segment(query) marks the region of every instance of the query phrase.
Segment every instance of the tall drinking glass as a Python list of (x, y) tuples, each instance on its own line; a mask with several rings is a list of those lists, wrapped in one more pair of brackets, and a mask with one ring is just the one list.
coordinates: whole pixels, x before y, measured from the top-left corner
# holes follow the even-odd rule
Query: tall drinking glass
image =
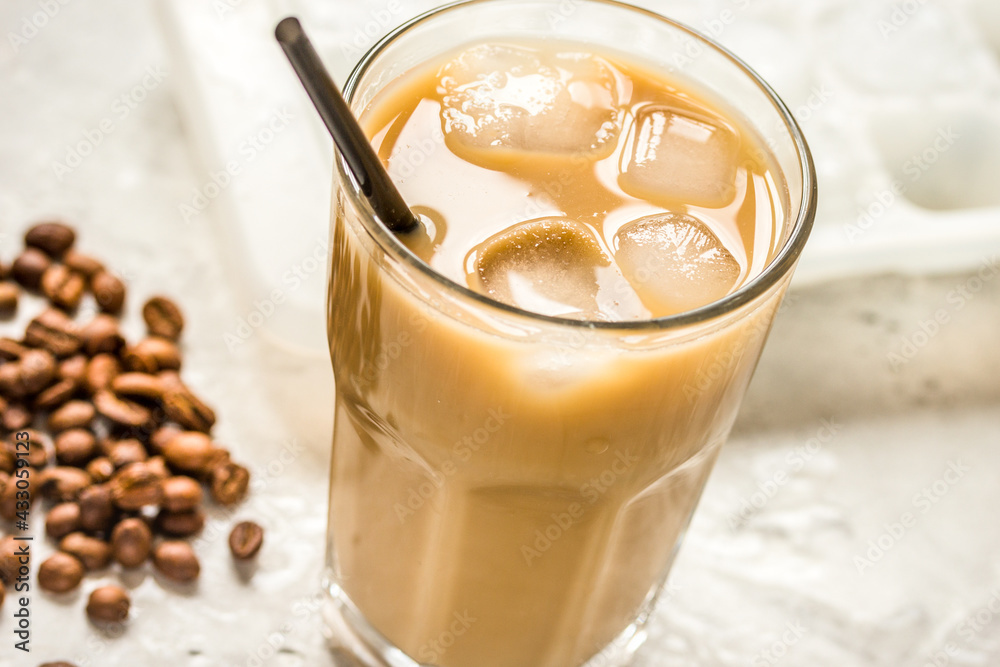
[(753, 71), (714, 42), (664, 17), (608, 0), (476, 0), (439, 9), (407, 23), (372, 49), (353, 72), (344, 92), (361, 118), (377, 93), (413, 68), (467, 43), (514, 38), (573, 40), (689, 82), (723, 102), (760, 140), (780, 186), (772, 258), (760, 274), (723, 299), (679, 315), (638, 322), (576, 321), (534, 314), (489, 299), (434, 272), (379, 223), (341, 159), (335, 169), (328, 327), (336, 387), (328, 543), (328, 623), (338, 639), (371, 665), (465, 667), (608, 667), (625, 664), (644, 638), (644, 628), (721, 445), (730, 431), (771, 324), (812, 224), (816, 203), (815, 173), (805, 141), (786, 107)]

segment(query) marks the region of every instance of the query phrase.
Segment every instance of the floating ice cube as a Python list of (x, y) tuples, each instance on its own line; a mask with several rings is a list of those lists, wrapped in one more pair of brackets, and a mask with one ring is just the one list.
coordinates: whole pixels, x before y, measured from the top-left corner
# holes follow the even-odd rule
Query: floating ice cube
[(554, 155), (582, 155), (592, 158), (607, 157), (615, 147), (619, 131), (619, 116), (616, 80), (609, 66), (591, 54), (579, 53), (547, 54), (505, 45), (479, 45), (462, 53), (442, 69), (440, 82), (443, 95), (442, 115), (446, 138), (452, 150), (469, 161), (488, 165), (515, 151)]
[(671, 107), (647, 106), (637, 113), (632, 150), (628, 162), (622, 170), (619, 182), (623, 190), (636, 197), (655, 201), (672, 200), (687, 204), (711, 207), (721, 207), (731, 203), (735, 196), (735, 184), (740, 141), (738, 133), (720, 118)]
[(606, 320), (645, 319), (649, 314), (632, 288), (602, 250), (591, 232), (582, 224), (565, 218), (549, 217), (521, 223), (488, 240), (477, 249), (476, 270), (481, 289), (491, 297), (501, 302), (544, 315), (577, 319)]
[(647, 304), (660, 315), (675, 314), (702, 306), (722, 298), (732, 290), (741, 274), (740, 264), (704, 223), (690, 216), (674, 213), (663, 213), (638, 219), (627, 224), (617, 232), (615, 259), (623, 274), (643, 297)]

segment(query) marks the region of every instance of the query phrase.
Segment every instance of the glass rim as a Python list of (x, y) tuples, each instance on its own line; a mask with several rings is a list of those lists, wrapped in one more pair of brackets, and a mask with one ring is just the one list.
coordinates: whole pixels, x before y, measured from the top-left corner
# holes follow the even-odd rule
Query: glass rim
[[(697, 308), (658, 318), (624, 321), (583, 320), (540, 314), (495, 300), (439, 273), (409, 250), (370, 208), (357, 183), (350, 177), (346, 162), (339, 151), (334, 151), (339, 181), (350, 194), (354, 204), (363, 209), (374, 224), (362, 223), (382, 249), (407, 266), (461, 297), (508, 314), (552, 325), (577, 328), (632, 332), (678, 329), (700, 324), (726, 316), (765, 294), (792, 271), (802, 252), (813, 226), (817, 204), (818, 189), (813, 158), (800, 127), (788, 107), (769, 84), (749, 65), (715, 40), (682, 23), (653, 11), (618, 0), (577, 0), (589, 4), (612, 6), (639, 14), (677, 29), (727, 58), (762, 91), (778, 113), (794, 144), (802, 176), (802, 198), (788, 238), (779, 251), (761, 272), (735, 291), (718, 300)], [(481, 4), (500, 4), (506, 0), (459, 0), (427, 11), (408, 20), (384, 36), (364, 54), (349, 76), (344, 87), (345, 98), (351, 104), (361, 80), (378, 56), (404, 33), (443, 14)]]

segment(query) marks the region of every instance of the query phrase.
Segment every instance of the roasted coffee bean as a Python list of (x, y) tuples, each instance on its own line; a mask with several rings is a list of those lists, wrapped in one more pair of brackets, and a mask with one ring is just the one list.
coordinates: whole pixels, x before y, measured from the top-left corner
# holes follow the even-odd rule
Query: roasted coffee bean
[(246, 468), (238, 464), (230, 462), (224, 465), (215, 468), (211, 471), (210, 482), (210, 491), (214, 500), (223, 505), (232, 505), (242, 500), (246, 495), (249, 485), (250, 473)]
[(110, 563), (112, 554), (110, 545), (105, 541), (86, 535), (81, 532), (73, 532), (63, 538), (59, 544), (59, 550), (77, 557), (87, 571), (94, 571), (104, 568)]
[(120, 332), (117, 320), (112, 316), (105, 314), (99, 314), (80, 330), (80, 334), (83, 344), (83, 349), (86, 354), (92, 356), (103, 353), (117, 355), (126, 343)]
[(22, 369), (19, 362), (7, 362), (0, 365), (0, 396), (6, 401), (7, 405), (21, 401), (28, 401), (32, 400), (24, 386)]
[(113, 475), (115, 471), (115, 467), (109, 458), (103, 456), (94, 459), (87, 464), (86, 470), (91, 476), (96, 484), (100, 484), (109, 480)]
[(114, 474), (110, 482), (113, 500), (116, 506), (126, 511), (137, 511), (145, 506), (159, 504), (162, 498), (162, 479), (149, 469), (142, 463), (133, 463), (121, 469)]
[(200, 573), (200, 564), (191, 546), (187, 542), (176, 540), (167, 540), (155, 545), (153, 552), (153, 566), (166, 577), (179, 582), (188, 582), (197, 578)]
[(99, 308), (104, 312), (112, 314), (117, 314), (121, 312), (124, 302), (126, 291), (124, 283), (108, 271), (100, 271), (91, 278), (91, 289)]
[[(0, 492), (0, 517), (9, 521), (14, 520), (19, 509), (23, 510), (23, 506), (18, 507), (18, 503), (23, 501), (23, 496), (18, 498), (18, 494), (25, 492), (29, 495), (28, 500), (29, 504), (34, 502), (37, 498), (36, 491), (38, 485), (37, 481), (38, 472), (29, 468), (22, 468), (18, 470), (28, 470), (27, 484), (27, 488), (20, 487), (15, 483), (8, 482)], [(18, 484), (23, 480), (19, 477)]]
[(28, 447), (29, 451), (26, 458), (29, 465), (34, 468), (40, 469), (50, 462), (50, 458), (49, 447), (46, 440), (33, 429), (27, 428), (19, 430), (15, 435), (22, 433), (27, 433), (34, 434), (28, 442)]
[(136, 399), (144, 399), (158, 401), (163, 397), (163, 390), (162, 383), (157, 376), (136, 372), (130, 372), (116, 376), (112, 382), (111, 387), (114, 392), (120, 396)]
[[(0, 461), (0, 470), (10, 473), (14, 472), (18, 464), (18, 460), (24, 458), (27, 462), (28, 466), (32, 468), (43, 468), (49, 460), (49, 454), (44, 444), (28, 441), (28, 447), (27, 456), (24, 455), (24, 445), (19, 450), (15, 440), (17, 434), (12, 434), (0, 444), (0, 452), (4, 453)], [(24, 430), (32, 433), (31, 429)]]
[[(20, 429), (17, 433), (9, 435), (3, 447), (16, 457), (19, 453), (23, 455), (24, 447), (21, 443), (20, 448), (17, 443), (27, 442), (28, 452), (26, 458), (29, 466), (36, 468), (43, 468), (49, 462), (49, 454), (46, 445), (48, 440), (39, 432), (30, 428)], [(26, 434), (19, 438), (18, 434)]]
[(138, 428), (149, 423), (152, 417), (150, 410), (136, 403), (118, 397), (109, 390), (101, 390), (94, 395), (93, 400), (98, 412), (113, 422), (122, 426)]
[(72, 663), (67, 662), (63, 661), (58, 661), (56, 662), (49, 662), (43, 663), (38, 667), (78, 667)]
[(27, 326), (24, 337), (24, 341), (28, 346), (45, 349), (60, 358), (67, 357), (74, 354), (80, 350), (82, 344), (77, 327), (67, 315), (58, 309), (49, 308), (32, 320)]
[(163, 371), (180, 369), (181, 365), (181, 355), (176, 344), (164, 338), (152, 337), (143, 340), (127, 351), (123, 357), (126, 367), (131, 371), (153, 374)]
[(37, 248), (43, 251), (53, 258), (59, 258), (74, 245), (76, 234), (72, 227), (60, 222), (45, 222), (34, 225), (25, 232), (24, 242), (26, 246)]
[(13, 584), (23, 568), (24, 575), (28, 576), (29, 566), (29, 559), (24, 552), (29, 549), (30, 545), (26, 545), (23, 541), (17, 541), (12, 535), (0, 538), (0, 578), (9, 584)]
[(9, 318), (16, 312), (18, 304), (20, 291), (16, 284), (5, 280), (0, 282), (0, 317), (5, 318)]
[(46, 410), (56, 408), (71, 399), (77, 390), (77, 384), (73, 380), (65, 379), (57, 382), (38, 394), (34, 401), (34, 406), (39, 409)]
[(193, 479), (185, 476), (175, 476), (167, 479), (162, 483), (163, 494), (162, 505), (164, 509), (173, 512), (182, 512), (192, 510), (200, 506), (203, 499), (203, 491), (200, 483)]
[(37, 579), (40, 587), (44, 590), (56, 593), (64, 593), (77, 587), (83, 579), (84, 573), (84, 566), (78, 559), (68, 553), (56, 552), (40, 564), (37, 574)]
[(118, 439), (137, 438), (145, 444), (157, 428), (161, 426), (166, 417), (162, 409), (155, 405), (146, 405), (123, 398), (118, 398), (127, 405), (135, 408), (145, 410), (144, 414), (148, 416), (145, 422), (138, 424), (122, 424), (114, 421), (109, 424), (109, 434)]
[(169, 440), (163, 450), (163, 455), (168, 464), (175, 469), (187, 472), (207, 472), (206, 467), (214, 448), (210, 437), (203, 433), (195, 431), (185, 431), (175, 436)]
[(104, 437), (97, 440), (96, 449), (97, 455), (101, 457), (106, 457), (110, 459), (111, 450), (118, 441), (117, 439), (110, 437)]
[(151, 530), (145, 521), (136, 517), (124, 519), (117, 524), (111, 534), (111, 543), (114, 560), (124, 567), (129, 568), (138, 567), (148, 559), (151, 553), (153, 536)]
[(76, 500), (82, 490), (91, 485), (93, 480), (87, 472), (78, 468), (67, 466), (56, 466), (40, 471), (38, 481), (38, 491), (44, 497), (60, 502), (66, 502)]
[(80, 519), (81, 515), (80, 506), (74, 502), (66, 502), (55, 505), (48, 513), (46, 517), (45, 529), (48, 536), (54, 539), (59, 539), (70, 533), (80, 529)]
[(179, 338), (184, 326), (184, 319), (182, 313), (177, 305), (165, 297), (157, 296), (148, 300), (143, 306), (142, 315), (146, 323), (150, 335), (157, 336), (173, 341)]
[(3, 427), (9, 431), (16, 431), (24, 428), (30, 425), (33, 420), (33, 413), (26, 408), (23, 404), (15, 403), (7, 406), (3, 413), (2, 422)]
[(41, 280), (41, 288), (42, 292), (52, 304), (71, 312), (76, 310), (79, 305), (86, 288), (86, 283), (83, 277), (62, 264), (53, 264), (44, 273)]
[(46, 350), (35, 349), (26, 351), (19, 362), (22, 385), (26, 394), (33, 395), (45, 388), (55, 379), (57, 372), (57, 365), (55, 357)]
[(122, 371), (118, 359), (109, 354), (98, 354), (91, 359), (87, 366), (85, 376), (85, 385), (87, 389), (91, 394), (95, 394), (100, 391), (109, 389), (114, 378)]
[(88, 362), (88, 358), (82, 354), (78, 354), (64, 360), (59, 363), (57, 373), (58, 377), (64, 380), (69, 380), (80, 386), (84, 384)]
[(5, 362), (0, 367), (0, 393), (8, 399), (15, 400), (23, 398), (27, 393), (23, 385), (21, 369), (19, 362)]
[(209, 432), (214, 424), (216, 419), (214, 412), (210, 407), (194, 395), (183, 383), (175, 372), (164, 372), (158, 376), (161, 380), (164, 391), (162, 402), (165, 413), (170, 419), (186, 429), (194, 431)]
[(97, 273), (104, 270), (104, 265), (98, 260), (90, 256), (79, 252), (73, 249), (66, 252), (62, 258), (62, 262), (71, 269), (79, 273), (88, 279)]
[(110, 448), (108, 456), (117, 469), (132, 463), (141, 462), (148, 460), (148, 454), (144, 445), (138, 439), (127, 439), (116, 441)]
[[(6, 588), (2, 580), (0, 580), (0, 607), (2, 607), (5, 598), (6, 592)], [(41, 667), (45, 667), (44, 665)]]
[[(9, 485), (16, 484), (16, 478), (11, 477), (9, 473), (1, 469), (0, 470), (0, 498), (2, 498), (5, 491)], [(0, 450), (5, 456), (0, 456), (0, 460), (4, 459), (6, 455), (6, 450)]]
[[(38, 498), (38, 471), (29, 468), (18, 468), (18, 471), (27, 470), (29, 475), (25, 478), (18, 478), (16, 483), (11, 479), (0, 492), (0, 517), (12, 521), (16, 518), (18, 510), (24, 510), (23, 504), (20, 508), (17, 504), (24, 500), (24, 494), (28, 493), (28, 504), (34, 503)], [(27, 481), (27, 488), (20, 482)]]
[(156, 518), (156, 524), (157, 531), (165, 535), (176, 537), (185, 537), (193, 535), (201, 531), (205, 523), (205, 515), (201, 509), (193, 509), (180, 512), (160, 511)]
[(183, 432), (180, 428), (174, 425), (167, 425), (156, 429), (150, 438), (149, 443), (150, 451), (155, 454), (162, 453), (167, 443), (177, 435)]
[(130, 599), (128, 593), (120, 586), (108, 585), (96, 589), (90, 594), (86, 607), (86, 614), (93, 623), (121, 623), (127, 619), (130, 607)]
[(36, 290), (40, 287), (43, 275), (53, 262), (47, 254), (37, 249), (28, 247), (15, 260), (12, 267), (12, 276), (16, 282), (27, 289)]
[(65, 465), (81, 467), (85, 466), (96, 455), (96, 438), (89, 430), (75, 428), (64, 431), (55, 437), (54, 443), (56, 459), (61, 465)]
[(0, 395), (0, 415), (4, 414), (12, 404), (7, 399)]
[(0, 359), (7, 360), (18, 360), (29, 349), (19, 342), (7, 337), (2, 337), (0, 340)]
[(156, 456), (148, 459), (143, 463), (149, 471), (159, 479), (162, 481), (166, 480), (172, 476), (171, 472), (162, 456)]
[(50, 414), (48, 421), (49, 429), (54, 432), (59, 432), (75, 428), (84, 428), (90, 425), (95, 416), (95, 406), (89, 402), (78, 400), (72, 400), (64, 404)]
[(215, 446), (208, 458), (201, 478), (206, 481), (210, 480), (210, 475), (212, 471), (227, 465), (231, 462), (231, 454), (227, 449)]
[(229, 535), (229, 544), (232, 555), (238, 560), (244, 560), (252, 558), (259, 552), (263, 542), (264, 532), (262, 527), (252, 521), (243, 521), (235, 526)]
[(80, 524), (83, 530), (93, 533), (99, 532), (106, 533), (113, 524), (116, 512), (112, 497), (112, 489), (109, 483), (93, 485), (82, 490), (77, 500), (80, 510)]

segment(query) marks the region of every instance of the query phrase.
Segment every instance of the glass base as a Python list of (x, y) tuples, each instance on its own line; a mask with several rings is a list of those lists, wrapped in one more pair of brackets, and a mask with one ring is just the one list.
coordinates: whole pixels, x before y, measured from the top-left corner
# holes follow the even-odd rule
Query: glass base
[[(337, 667), (439, 667), (432, 664), (420, 663), (411, 658), (382, 635), (371, 625), (339, 586), (329, 581), (325, 584), (326, 596), (322, 611), (326, 637)], [(656, 602), (651, 598), (639, 617), (602, 650), (580, 667), (626, 667), (647, 637), (646, 625)]]

